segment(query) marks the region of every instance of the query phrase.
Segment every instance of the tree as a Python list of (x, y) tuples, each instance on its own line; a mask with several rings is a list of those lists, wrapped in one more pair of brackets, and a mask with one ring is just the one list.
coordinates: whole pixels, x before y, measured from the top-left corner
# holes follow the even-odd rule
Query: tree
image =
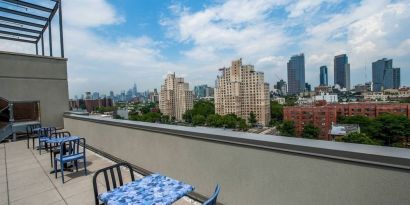
[(202, 115), (198, 115), (200, 114), (193, 116), (192, 121), (193, 125), (204, 125), (206, 121), (206, 118)]
[(380, 144), (376, 141), (372, 139), (367, 135), (364, 133), (352, 132), (354, 133), (350, 133), (342, 137), (337, 137), (335, 140), (337, 141), (350, 143), (365, 144), (374, 145), (378, 145)]
[(251, 126), (254, 126), (257, 122), (256, 115), (252, 112), (250, 112), (249, 116), (248, 121)]
[(223, 126), (227, 128), (236, 128), (238, 117), (234, 114), (230, 114), (222, 116)]
[(277, 128), (281, 135), (285, 136), (294, 137), (296, 135), (295, 126), (293, 121), (283, 121)]
[(320, 130), (319, 128), (315, 127), (312, 123), (308, 123), (308, 124), (304, 126), (303, 132), (302, 134), (302, 138), (314, 139), (318, 139), (319, 138)]
[(271, 101), (270, 105), (271, 111), (271, 123), (273, 124), (275, 124), (279, 123), (283, 121), (283, 105), (282, 105), (275, 101)]
[(194, 113), (193, 110), (188, 110), (183, 114), (182, 118), (186, 121), (184, 122), (192, 123), (192, 118)]
[(357, 124), (360, 126), (360, 130), (361, 132), (366, 134), (371, 137), (371, 136), (375, 136), (379, 131), (379, 124), (375, 120), (370, 118), (366, 116), (342, 116), (337, 118), (338, 123), (347, 124)]
[(373, 137), (383, 142), (383, 144), (389, 146), (394, 145), (392, 144), (397, 145), (401, 142), (405, 141), (406, 138), (410, 136), (410, 121), (406, 116), (402, 115), (397, 115), (385, 113), (386, 114), (379, 115), (375, 120), (376, 124), (378, 128), (378, 131)]
[(238, 123), (238, 128), (243, 131), (247, 131), (249, 128), (249, 127), (245, 120), (244, 119), (240, 119)]
[(222, 127), (223, 123), (222, 118), (221, 116), (217, 114), (215, 115), (216, 114), (212, 114), (208, 116), (206, 122), (208, 126), (215, 127)]

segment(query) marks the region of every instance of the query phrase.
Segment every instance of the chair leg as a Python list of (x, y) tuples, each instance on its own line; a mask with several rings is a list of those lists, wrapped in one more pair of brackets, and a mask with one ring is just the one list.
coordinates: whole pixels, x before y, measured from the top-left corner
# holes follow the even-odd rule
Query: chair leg
[(55, 178), (57, 178), (57, 161), (58, 160), (54, 159), (54, 168)]
[(75, 163), (76, 171), (77, 173), (78, 171), (78, 160), (74, 160), (76, 161), (73, 163)]
[(29, 149), (29, 133), (27, 136), (27, 149)]
[(62, 162), (60, 162), (61, 171), (62, 177), (62, 183), (64, 183), (64, 163)]
[(32, 148), (34, 151), (35, 145), (35, 138), (33, 136), (32, 141)]
[(86, 161), (85, 157), (83, 160), (84, 162), (83, 161), (84, 165), (84, 170), (86, 176), (87, 174)]
[(50, 160), (51, 164), (50, 162), (52, 168), (53, 166), (53, 151), (50, 151)]
[(42, 144), (39, 139), (39, 153), (41, 156), (41, 152)]

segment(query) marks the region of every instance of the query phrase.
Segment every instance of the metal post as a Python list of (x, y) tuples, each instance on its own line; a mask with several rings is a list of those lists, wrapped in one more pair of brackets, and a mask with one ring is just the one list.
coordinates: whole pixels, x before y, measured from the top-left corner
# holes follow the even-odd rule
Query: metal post
[(60, 41), (61, 53), (61, 57), (65, 58), (64, 57), (64, 50), (63, 35), (62, 14), (62, 9), (61, 0), (58, 0), (59, 8), (59, 19), (60, 35)]
[(52, 47), (52, 35), (51, 22), (51, 18), (48, 22), (49, 26), (48, 24), (49, 28), (48, 26), (49, 32), (49, 47), (50, 51), (49, 49), (50, 53), (50, 56), (53, 56)]
[(38, 55), (38, 43), (35, 44), (36, 48), (36, 55)]
[(43, 36), (43, 32), (41, 35), (41, 40), (42, 52), (42, 56), (44, 56), (44, 45)]
[(16, 131), (15, 133), (13, 128), (14, 118), (14, 107), (13, 102), (9, 102), (9, 116), (10, 114), (9, 123), (11, 124), (13, 132), (13, 141), (16, 141)]

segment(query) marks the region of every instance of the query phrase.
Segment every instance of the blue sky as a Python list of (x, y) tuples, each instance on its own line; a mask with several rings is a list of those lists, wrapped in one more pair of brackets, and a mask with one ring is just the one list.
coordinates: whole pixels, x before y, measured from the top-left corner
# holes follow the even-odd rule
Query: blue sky
[[(70, 97), (89, 91), (98, 91), (105, 94), (112, 90), (117, 93), (132, 86), (135, 81), (140, 91), (159, 87), (164, 76), (170, 72), (185, 77), (192, 89), (194, 85), (206, 83), (213, 85), (218, 74), (218, 68), (229, 65), (231, 60), (242, 58), (244, 63), (255, 65), (256, 70), (265, 72), (265, 79), (271, 86), (280, 78), (286, 79), (286, 62), (293, 54), (304, 53), (306, 64), (306, 80), (315, 87), (319, 82), (319, 67), (326, 64), (329, 69), (329, 82), (333, 84), (333, 56), (347, 52), (351, 66), (352, 85), (371, 80), (371, 62), (384, 57), (393, 59), (394, 67), (400, 67), (402, 72), (402, 85), (410, 85), (410, 1), (366, 0), (361, 1), (323, 0), (208, 0), (204, 1), (130, 0), (65, 0), (63, 5), (66, 53), (68, 58), (68, 69)], [(32, 48), (1, 41), (0, 49), (13, 51), (22, 50), (33, 52)]]

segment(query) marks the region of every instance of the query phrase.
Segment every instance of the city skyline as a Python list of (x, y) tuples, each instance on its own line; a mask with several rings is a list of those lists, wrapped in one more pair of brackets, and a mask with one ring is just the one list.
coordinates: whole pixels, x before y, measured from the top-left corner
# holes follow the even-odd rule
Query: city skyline
[[(382, 58), (394, 59), (396, 67), (401, 68), (402, 76), (410, 76), (410, 31), (406, 28), (410, 27), (410, 3), (403, 1), (289, 1), (247, 0), (229, 1), (208, 0), (204, 2), (186, 1), (182, 3), (173, 1), (150, 2), (126, 1), (81, 1), (84, 8), (69, 9), (79, 3), (79, 0), (63, 1), (64, 7), (68, 8), (64, 15), (66, 55), (70, 60), (68, 65), (69, 89), (71, 98), (88, 90), (97, 90), (101, 93), (107, 93), (111, 90), (118, 92), (136, 81), (140, 90), (159, 88), (162, 80), (168, 72), (177, 72), (193, 85), (207, 84), (213, 86), (218, 68), (229, 66), (229, 60), (241, 58), (246, 59), (245, 64), (252, 64), (260, 71), (264, 72), (266, 81), (272, 85), (278, 80), (276, 75), (286, 80), (286, 62), (292, 55), (304, 52), (306, 65), (306, 81), (314, 87), (319, 84), (318, 68), (325, 64), (328, 68), (329, 84), (333, 85), (333, 56), (345, 53), (349, 56), (351, 75), (351, 86), (371, 81), (371, 63)], [(0, 49), (14, 51), (26, 50), (32, 52), (33, 48), (1, 41)], [(101, 11), (97, 13), (82, 11), (92, 6)], [(410, 85), (410, 79), (402, 78), (401, 85)]]

